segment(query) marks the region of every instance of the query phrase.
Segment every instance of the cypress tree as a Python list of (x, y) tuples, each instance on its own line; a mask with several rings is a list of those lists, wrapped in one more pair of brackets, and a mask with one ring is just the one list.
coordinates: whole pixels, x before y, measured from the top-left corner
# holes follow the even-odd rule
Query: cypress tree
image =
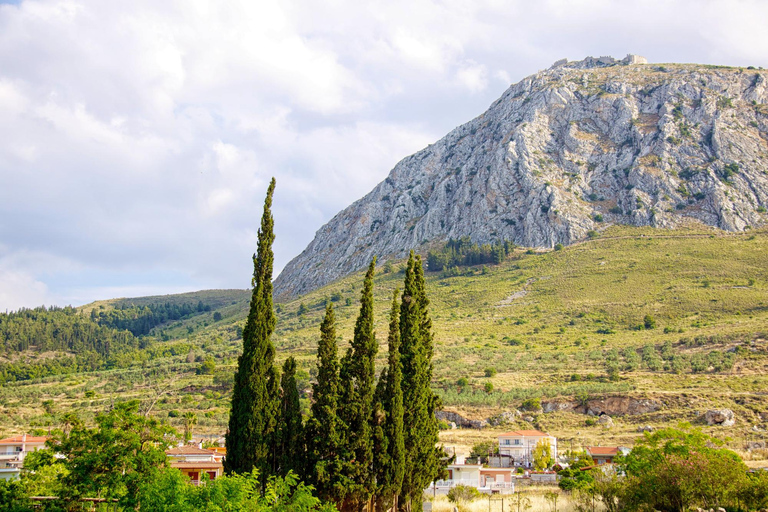
[(403, 414), (403, 423), (405, 458), (404, 476), (400, 496), (400, 509), (411, 510), (412, 502), (420, 499), (424, 489), (444, 472), (443, 451), (437, 447), (439, 429), (434, 413), (440, 405), (439, 400), (433, 393), (430, 386), (432, 371), (433, 338), (428, 310), (429, 302), (426, 295), (422, 263), (420, 258), (411, 252), (406, 272), (400, 315), (401, 357), (403, 368), (403, 402), (408, 405)]
[(355, 326), (351, 349), (345, 357), (342, 372), (348, 379), (346, 385), (345, 402), (343, 410), (347, 436), (346, 444), (352, 458), (349, 463), (347, 469), (351, 484), (348, 500), (354, 506), (369, 502), (375, 487), (375, 477), (373, 469), (373, 448), (372, 423), (374, 419), (374, 408), (375, 356), (378, 349), (373, 328), (373, 280), (376, 258), (374, 257), (365, 276), (361, 298), (361, 307)]
[(306, 425), (307, 465), (305, 475), (315, 486), (318, 496), (324, 500), (339, 503), (345, 498), (345, 486), (343, 482), (343, 467), (341, 455), (344, 427), (338, 416), (339, 404), (339, 395), (341, 390), (335, 326), (335, 317), (332, 303), (328, 301), (324, 318), (321, 324), (321, 336), (317, 351), (318, 367), (317, 381), (313, 386), (313, 402), (311, 406), (311, 413)]
[(299, 396), (295, 375), (296, 371), (296, 360), (291, 356), (284, 362), (281, 380), (281, 396), (279, 430), (279, 474), (284, 477), (290, 470), (299, 471), (304, 455), (304, 447), (302, 433), (302, 421)]
[(388, 341), (388, 366), (382, 373), (377, 389), (381, 390), (377, 398), (384, 415), (382, 431), (383, 440), (379, 444), (380, 460), (377, 461), (377, 481), (382, 509), (388, 509), (391, 503), (393, 510), (397, 510), (397, 497), (400, 492), (403, 480), (405, 459), (403, 420), (402, 365), (401, 361), (398, 294), (400, 290), (394, 290), (390, 319)]
[(257, 254), (253, 256), (254, 270), (252, 282), (253, 289), (249, 313), (243, 333), (243, 351), (238, 360), (238, 366), (235, 376), (228, 431), (226, 437), (227, 456), (224, 461), (226, 473), (246, 473), (255, 468), (259, 470), (262, 482), (275, 471), (276, 463), (276, 429), (279, 401), (279, 383), (277, 371), (273, 365), (275, 350), (270, 339), (275, 327), (275, 318), (272, 299), (272, 282), (273, 260), (272, 245), (274, 237), (271, 207), (275, 184), (274, 177), (268, 187), (258, 238)]

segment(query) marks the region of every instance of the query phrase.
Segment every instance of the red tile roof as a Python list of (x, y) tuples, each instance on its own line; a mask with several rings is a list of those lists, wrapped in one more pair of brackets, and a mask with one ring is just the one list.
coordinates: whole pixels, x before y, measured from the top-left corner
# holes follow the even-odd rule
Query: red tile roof
[(618, 454), (619, 448), (617, 447), (587, 447), (586, 449), (589, 454), (594, 455), (612, 455), (614, 456)]
[(536, 430), (521, 430), (519, 431), (511, 431), (500, 435), (499, 437), (521, 437), (519, 436), (537, 437), (544, 436), (549, 437), (549, 434)]
[(45, 436), (26, 436), (26, 440), (23, 440), (23, 436), (20, 435), (3, 439), (0, 440), (0, 445), (5, 444), (20, 444), (24, 442), (33, 444), (36, 443), (45, 443), (49, 437)]
[(218, 453), (213, 451), (214, 450), (203, 449), (193, 446), (179, 446), (168, 450), (167, 449), (165, 453), (172, 456), (177, 455), (219, 455)]

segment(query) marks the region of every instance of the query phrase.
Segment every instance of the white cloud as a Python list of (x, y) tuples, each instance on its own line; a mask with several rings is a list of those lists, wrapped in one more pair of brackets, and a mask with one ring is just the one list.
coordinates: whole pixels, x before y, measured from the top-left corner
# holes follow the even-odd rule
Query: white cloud
[[(19, 6), (0, 5), (0, 216), (0, 238), (6, 247), (0, 263), (0, 292), (6, 308), (52, 300), (83, 302), (107, 293), (121, 294), (247, 286), (264, 192), (270, 176), (276, 176), (276, 270), (303, 249), (320, 225), (382, 180), (397, 161), (428, 144), (459, 124), (481, 113), (508, 85), (564, 56), (574, 60), (589, 55), (640, 53), (655, 61), (750, 64), (767, 67), (768, 41), (760, 24), (768, 8), (756, 1), (712, 2), (650, 0), (631, 4), (607, 0), (522, 2), (443, 0), (376, 2), (321, 2), (262, 0), (256, 2), (170, 1), (103, 2), (96, 0), (23, 0)], [(7, 255), (41, 255), (27, 262)]]

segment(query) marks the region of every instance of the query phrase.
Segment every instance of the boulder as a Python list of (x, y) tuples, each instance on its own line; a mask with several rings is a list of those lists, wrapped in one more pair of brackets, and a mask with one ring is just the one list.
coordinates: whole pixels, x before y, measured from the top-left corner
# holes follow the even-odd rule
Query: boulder
[(735, 422), (733, 411), (729, 409), (720, 409), (716, 410), (709, 410), (705, 413), (704, 418), (708, 426), (709, 425), (717, 425), (726, 427), (733, 426)]
[(654, 429), (652, 426), (648, 425), (642, 426), (642, 425), (638, 427), (637, 430), (640, 433), (648, 432), (650, 433), (654, 431)]
[(614, 423), (611, 417), (606, 414), (601, 414), (598, 419), (598, 423), (602, 426), (607, 429), (613, 427)]

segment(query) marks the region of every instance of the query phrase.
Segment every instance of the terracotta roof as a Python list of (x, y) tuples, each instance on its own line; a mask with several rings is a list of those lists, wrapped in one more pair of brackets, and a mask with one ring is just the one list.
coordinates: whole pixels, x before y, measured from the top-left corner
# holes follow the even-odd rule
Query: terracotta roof
[(34, 444), (35, 443), (45, 443), (49, 437), (45, 436), (26, 436), (25, 442), (22, 435), (2, 439), (0, 441), (0, 445), (5, 444), (20, 444), (23, 442)]
[(618, 454), (619, 448), (617, 447), (587, 447), (586, 450), (591, 455), (612, 455), (614, 456)]
[(526, 436), (530, 437), (541, 436), (549, 437), (549, 434), (536, 430), (521, 430), (519, 431), (513, 431), (501, 434), (499, 437), (513, 437)]
[(170, 464), (171, 468), (186, 469), (214, 469), (223, 468), (223, 464), (219, 462), (189, 462), (177, 461)]
[(202, 449), (195, 446), (180, 446), (166, 450), (166, 454), (171, 456), (178, 455), (217, 455), (217, 452), (210, 450), (206, 449)]

